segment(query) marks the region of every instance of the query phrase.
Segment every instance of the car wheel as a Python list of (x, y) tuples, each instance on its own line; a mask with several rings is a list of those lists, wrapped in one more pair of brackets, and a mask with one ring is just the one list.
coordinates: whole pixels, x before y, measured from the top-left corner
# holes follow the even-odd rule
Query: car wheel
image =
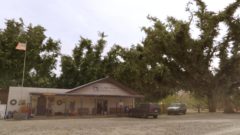
[(186, 114), (186, 110), (182, 113), (185, 115)]
[(184, 114), (184, 111), (179, 111), (179, 115)]
[(153, 118), (156, 118), (154, 119), (158, 118), (158, 115), (154, 115)]

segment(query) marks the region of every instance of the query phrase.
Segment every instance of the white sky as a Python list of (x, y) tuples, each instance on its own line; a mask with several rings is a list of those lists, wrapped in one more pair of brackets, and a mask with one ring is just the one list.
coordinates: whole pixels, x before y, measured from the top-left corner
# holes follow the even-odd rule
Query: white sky
[[(34, 25), (40, 25), (47, 29), (46, 35), (62, 41), (61, 47), (62, 46), (61, 52), (64, 54), (71, 54), (73, 49), (81, 36), (91, 39), (94, 41), (98, 40), (97, 32), (104, 32), (108, 35), (107, 40), (108, 42), (107, 51), (114, 43), (127, 47), (140, 42), (144, 38), (144, 33), (139, 29), (143, 26), (148, 26), (152, 24), (146, 19), (147, 15), (155, 16), (163, 20), (165, 20), (167, 16), (173, 16), (179, 19), (188, 19), (188, 14), (185, 10), (186, 5), (189, 0), (37, 0), (5, 0), (1, 1), (0, 16), (0, 29), (4, 28), (5, 19), (13, 19), (23, 18), (25, 24), (31, 23)], [(215, 11), (221, 10), (230, 3), (235, 1), (233, 0), (204, 0), (208, 6), (208, 9)]]

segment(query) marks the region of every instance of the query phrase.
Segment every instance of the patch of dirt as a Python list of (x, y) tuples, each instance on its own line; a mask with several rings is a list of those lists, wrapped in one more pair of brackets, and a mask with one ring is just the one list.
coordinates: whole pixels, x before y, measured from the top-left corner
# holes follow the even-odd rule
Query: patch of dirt
[(52, 135), (238, 135), (240, 132), (240, 114), (233, 114), (211, 113), (203, 113), (199, 114), (195, 113), (196, 114), (178, 115), (169, 116), (165, 115), (160, 115), (158, 119), (128, 118), (109, 118), (69, 119), (34, 120), (16, 121), (10, 121), (0, 120), (0, 135), (41, 135), (45, 134)]

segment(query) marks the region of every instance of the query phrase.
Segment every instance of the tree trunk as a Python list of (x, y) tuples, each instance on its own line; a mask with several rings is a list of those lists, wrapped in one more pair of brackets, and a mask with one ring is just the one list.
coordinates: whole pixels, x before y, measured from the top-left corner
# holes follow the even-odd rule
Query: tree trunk
[(224, 101), (224, 113), (234, 113), (235, 111), (234, 112), (234, 107), (229, 96), (225, 96)]
[(213, 94), (209, 94), (211, 95), (208, 95), (208, 106), (209, 112), (216, 112), (216, 102), (214, 97)]

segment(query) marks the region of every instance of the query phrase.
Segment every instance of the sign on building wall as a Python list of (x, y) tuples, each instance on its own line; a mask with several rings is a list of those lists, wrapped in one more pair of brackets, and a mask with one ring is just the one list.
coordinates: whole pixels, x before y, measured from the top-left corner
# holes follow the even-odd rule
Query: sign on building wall
[(0, 119), (3, 119), (5, 117), (6, 105), (4, 104), (0, 104)]

